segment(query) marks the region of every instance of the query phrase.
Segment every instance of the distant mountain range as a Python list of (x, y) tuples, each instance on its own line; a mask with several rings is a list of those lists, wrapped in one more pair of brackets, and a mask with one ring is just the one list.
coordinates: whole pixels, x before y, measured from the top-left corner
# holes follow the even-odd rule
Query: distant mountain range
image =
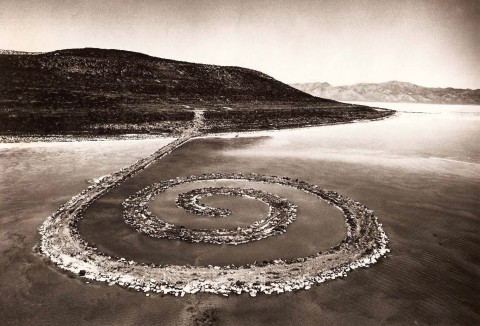
[(476, 89), (436, 88), (423, 87), (407, 82), (390, 81), (383, 83), (361, 83), (352, 85), (340, 86), (333, 86), (326, 82), (310, 83), (301, 83), (291, 84), (292, 87), (315, 96), (340, 101), (390, 102), (417, 103), (448, 104), (480, 104), (480, 89)]

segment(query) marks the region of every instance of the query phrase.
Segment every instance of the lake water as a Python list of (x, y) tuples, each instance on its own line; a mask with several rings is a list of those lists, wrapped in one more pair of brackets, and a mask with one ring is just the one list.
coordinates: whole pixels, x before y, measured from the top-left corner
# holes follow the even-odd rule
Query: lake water
[(366, 103), (376, 107), (390, 108), (398, 111), (396, 116), (383, 121), (289, 130), (261, 134), (272, 137), (260, 146), (230, 153), (236, 155), (247, 155), (274, 156), (278, 158), (301, 157), (325, 161), (336, 161), (406, 169), (406, 170), (456, 174), (475, 177), (480, 177), (480, 106), (408, 104)]
[[(148, 238), (123, 224), (120, 204), (125, 198), (155, 181), (194, 174), (220, 172), (239, 172), (286, 176), (303, 180), (338, 192), (359, 201), (374, 210), (390, 239), (391, 254), (372, 267), (351, 272), (347, 278), (323, 284), (310, 290), (274, 296), (261, 295), (254, 298), (242, 295), (223, 298), (205, 293), (180, 299), (156, 296), (149, 297), (101, 284), (87, 285), (77, 279), (70, 279), (54, 268), (47, 268), (30, 254), (38, 228), (45, 217), (75, 191), (87, 186), (85, 180), (104, 174), (109, 157), (96, 158), (80, 143), (74, 148), (12, 148), (2, 151), (1, 163), (8, 167), (11, 157), (17, 157), (18, 163), (9, 167), (9, 178), (2, 178), (2, 193), (10, 196), (0, 204), (8, 216), (3, 217), (6, 253), (2, 259), (8, 260), (9, 272), (18, 275), (16, 287), (2, 281), (2, 293), (9, 293), (8, 307), (21, 306), (27, 296), (35, 314), (24, 313), (33, 321), (51, 311), (53, 324), (71, 320), (72, 314), (80, 314), (85, 322), (149, 323), (155, 322), (189, 324), (192, 311), (214, 308), (221, 324), (249, 325), (270, 323), (282, 325), (301, 324), (436, 324), (480, 324), (480, 266), (478, 258), (480, 241), (480, 106), (462, 106), (372, 103), (372, 106), (392, 108), (399, 111), (395, 117), (380, 121), (276, 131), (214, 136), (192, 140), (112, 191), (90, 207), (81, 226), (82, 234), (106, 251), (115, 251), (142, 260), (195, 264), (245, 262), (270, 257), (302, 255), (329, 247), (344, 236), (342, 218), (320, 201), (313, 201), (307, 195), (273, 186), (269, 191), (279, 193), (299, 204), (299, 217), (283, 235), (236, 247), (194, 244)], [(172, 202), (178, 191), (188, 191), (188, 187), (159, 195), (151, 209), (178, 223), (183, 219), (195, 226), (213, 227), (214, 221), (200, 219), (177, 208)], [(247, 206), (253, 220), (266, 212), (262, 204), (249, 205), (247, 199), (208, 198), (209, 203), (236, 210)], [(42, 215), (35, 215), (36, 208), (42, 201), (56, 204), (42, 207)], [(76, 300), (66, 305), (59, 305), (60, 300), (73, 295)], [(70, 166), (78, 166), (82, 178), (70, 177), (74, 171)], [(50, 303), (39, 304), (48, 292), (54, 300)], [(53, 161), (38, 160), (50, 153), (56, 157)], [(70, 167), (56, 167), (65, 157)], [(20, 176), (22, 182), (16, 185), (14, 176)], [(238, 223), (246, 223), (252, 220), (239, 218)], [(130, 307), (124, 303), (133, 299), (135, 303)], [(75, 302), (83, 303), (86, 313)], [(26, 259), (30, 267), (18, 262)], [(74, 156), (83, 157), (75, 164)], [(15, 184), (9, 191), (8, 182)], [(100, 312), (95, 306), (105, 307)], [(50, 166), (41, 169), (38, 164)]]

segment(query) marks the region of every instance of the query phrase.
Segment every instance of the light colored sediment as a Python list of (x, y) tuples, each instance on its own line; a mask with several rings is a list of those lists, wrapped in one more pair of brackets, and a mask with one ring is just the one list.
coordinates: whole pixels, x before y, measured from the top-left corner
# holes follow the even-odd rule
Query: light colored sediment
[(40, 249), (42, 253), (60, 268), (88, 279), (106, 282), (141, 291), (180, 295), (187, 293), (208, 292), (225, 295), (246, 292), (253, 296), (260, 292), (268, 294), (286, 292), (298, 289), (308, 289), (314, 284), (345, 276), (347, 272), (356, 268), (369, 266), (389, 251), (387, 247), (388, 239), (373, 212), (361, 204), (338, 194), (304, 182), (284, 177), (235, 174), (215, 174), (196, 176), (191, 180), (230, 179), (238, 178), (259, 182), (275, 183), (293, 187), (306, 192), (335, 206), (344, 213), (348, 236), (338, 245), (327, 252), (290, 260), (278, 260), (242, 266), (194, 266), (142, 264), (119, 257), (112, 257), (100, 252), (84, 240), (78, 232), (77, 225), (87, 207), (101, 196), (153, 162), (163, 157), (196, 135), (202, 122), (202, 112), (197, 112), (194, 126), (184, 132), (181, 137), (151, 155), (113, 174), (104, 177), (62, 206), (44, 222), (40, 230), (42, 236)]

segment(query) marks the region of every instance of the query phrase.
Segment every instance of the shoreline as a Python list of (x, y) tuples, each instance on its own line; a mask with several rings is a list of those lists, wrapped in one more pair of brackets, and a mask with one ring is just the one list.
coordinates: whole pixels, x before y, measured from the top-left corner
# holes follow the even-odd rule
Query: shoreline
[(0, 135), (0, 144), (14, 144), (37, 143), (66, 142), (65, 143), (77, 142), (100, 141), (130, 140), (140, 140), (175, 137), (174, 133), (170, 134), (135, 134), (113, 135), (107, 135), (103, 136), (97, 135), (77, 136), (72, 134), (68, 135), (52, 135), (48, 136), (31, 134), (33, 135)]
[[(0, 135), (0, 144), (18, 144), (41, 143), (66, 143), (96, 141), (111, 141), (134, 140), (143, 140), (165, 138), (178, 138), (182, 133), (181, 129), (172, 133), (154, 134), (144, 133), (146, 134), (130, 134), (108, 135), (93, 135), (79, 136), (71, 134), (69, 135), (52, 135), (48, 136), (44, 135), (27, 134), (23, 135)], [(224, 137), (231, 134), (246, 135), (265, 132), (272, 132), (286, 130), (294, 130), (327, 126), (332, 126), (355, 123), (364, 123), (384, 120), (396, 117), (401, 112), (388, 109), (378, 108), (374, 108), (379, 111), (394, 111), (389, 115), (377, 118), (352, 120), (337, 122), (314, 124), (307, 124), (300, 126), (291, 126), (266, 129), (257, 129), (221, 132), (212, 132), (204, 131), (198, 137)]]
[(386, 109), (384, 110), (389, 111), (394, 111), (391, 115), (370, 119), (365, 119), (355, 120), (340, 122), (327, 123), (314, 125), (307, 125), (295, 127), (291, 127), (271, 129), (259, 130), (251, 129), (253, 130), (235, 131), (212, 133), (205, 133), (195, 138), (227, 138), (233, 135), (240, 137), (245, 137), (262, 133), (279, 132), (293, 130), (309, 129), (311, 128), (324, 127), (344, 125), (365, 123), (381, 121), (385, 120), (392, 119), (399, 116), (402, 112)]

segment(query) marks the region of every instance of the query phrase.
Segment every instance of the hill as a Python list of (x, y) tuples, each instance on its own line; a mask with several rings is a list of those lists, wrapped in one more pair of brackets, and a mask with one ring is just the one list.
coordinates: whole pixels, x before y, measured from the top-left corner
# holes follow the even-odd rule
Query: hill
[(469, 89), (441, 88), (428, 88), (405, 82), (392, 81), (388, 82), (376, 84), (363, 83), (344, 86), (333, 86), (325, 82), (315, 83), (291, 84), (291, 86), (312, 95), (340, 101), (356, 101), (379, 102), (427, 103), (438, 104), (480, 104), (480, 89), (473, 90)]
[[(257, 110), (291, 108), (298, 107), (321, 108), (344, 107), (346, 111), (330, 114), (344, 120), (350, 111), (355, 114), (347, 119), (353, 119), (375, 112), (323, 99), (304, 93), (260, 72), (244, 68), (191, 63), (153, 57), (143, 54), (127, 51), (86, 48), (62, 50), (45, 53), (30, 53), (11, 51), (0, 51), (0, 133), (40, 133), (44, 134), (61, 133), (104, 133), (173, 132), (193, 119), (192, 107), (216, 111), (216, 123), (233, 115), (224, 114), (224, 110)], [(255, 125), (267, 126), (277, 124), (271, 120), (289, 118), (283, 110), (280, 116), (274, 115), (267, 124), (261, 121)], [(239, 129), (249, 129), (245, 126)]]
[[(87, 96), (89, 100), (99, 102), (121, 100), (129, 103), (193, 101), (209, 101), (228, 100), (232, 101), (271, 100), (277, 101), (286, 100), (313, 100), (311, 96), (290, 87), (260, 72), (240, 67), (227, 67), (190, 63), (151, 57), (147, 55), (127, 51), (92, 49), (87, 48), (56, 51), (47, 53), (32, 55), (15, 52), (0, 56), (0, 65), (2, 73), (1, 86), (3, 90), (20, 90), (24, 94), (25, 86), (28, 86), (30, 101), (45, 101), (48, 97), (69, 92), (68, 104), (83, 103), (77, 96)], [(18, 91), (14, 94), (2, 92), (1, 98), (18, 99)]]

